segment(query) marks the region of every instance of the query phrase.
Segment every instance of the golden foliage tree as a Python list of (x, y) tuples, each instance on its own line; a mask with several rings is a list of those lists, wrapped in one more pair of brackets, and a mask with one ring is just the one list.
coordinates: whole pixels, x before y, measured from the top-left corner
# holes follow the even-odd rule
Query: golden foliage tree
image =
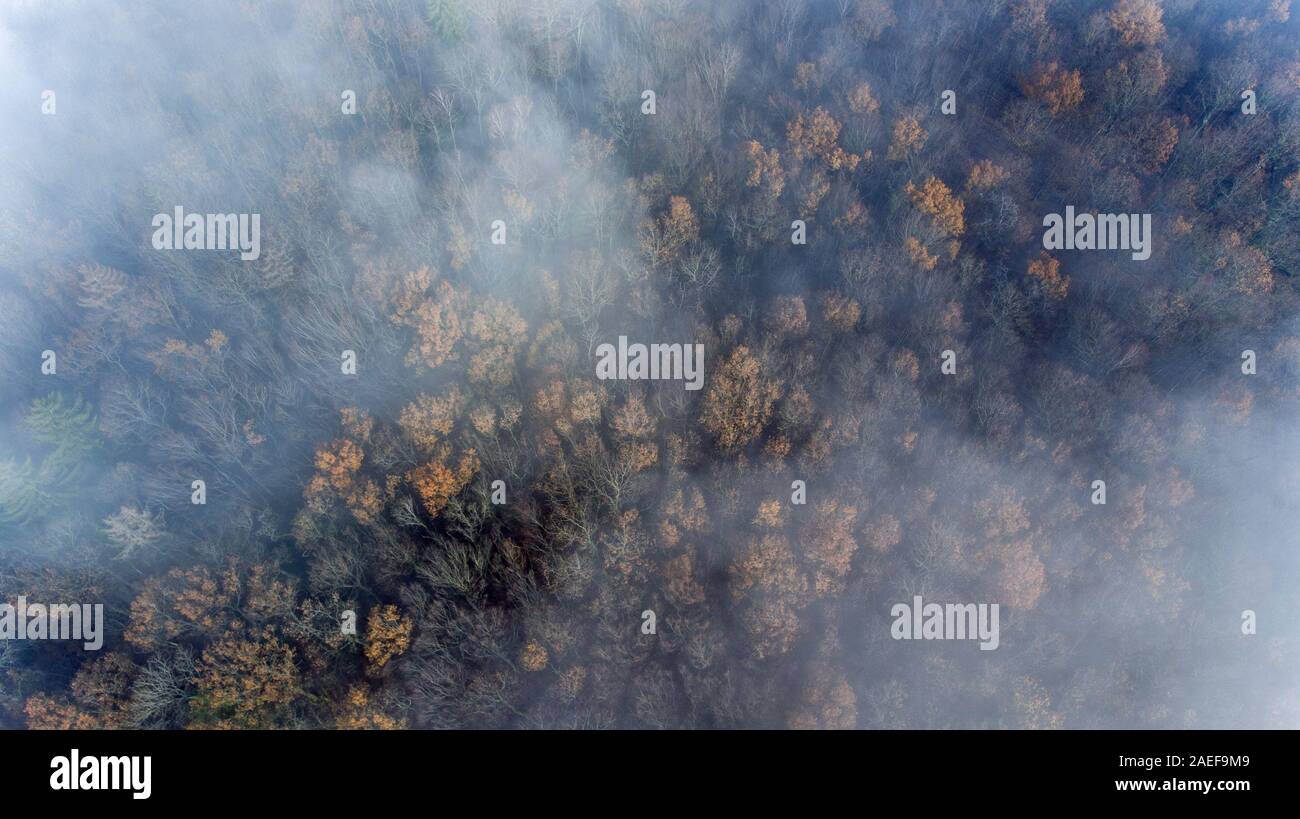
[(803, 336), (807, 331), (809, 326), (805, 302), (801, 296), (778, 296), (771, 302), (763, 320), (763, 327), (777, 339), (796, 338)]
[(1081, 104), (1084, 98), (1084, 93), (1080, 71), (1063, 69), (1055, 62), (1036, 65), (1029, 75), (1021, 80), (1021, 89), (1026, 96), (1046, 106), (1053, 115), (1073, 110)]
[(1007, 170), (987, 159), (974, 163), (969, 173), (966, 185), (967, 191), (985, 191), (990, 190), (1006, 182), (1010, 175)]
[(23, 707), (29, 728), (64, 730), (117, 729), (127, 727), (132, 682), (139, 668), (125, 652), (115, 651), (84, 663), (74, 676), (71, 685), (73, 702), (39, 693), (29, 698)]
[(904, 247), (911, 261), (923, 270), (932, 270), (937, 266), (939, 258), (931, 253), (919, 240), (912, 236), (905, 238)]
[(215, 574), (205, 567), (186, 569), (174, 568), (163, 576), (146, 579), (142, 592), (131, 602), (129, 623), (124, 638), (141, 650), (153, 650), (165, 643), (186, 635), (211, 635), (224, 631), (233, 620), (233, 606), (239, 595), (239, 583), (236, 570), (233, 565)]
[(823, 500), (814, 507), (812, 518), (804, 527), (801, 540), (804, 547), (806, 557), (813, 567), (814, 588), (817, 595), (838, 594), (843, 590), (843, 578), (849, 573), (853, 556), (859, 546), (853, 533), (858, 514), (856, 507), (833, 500)]
[(823, 320), (836, 330), (842, 333), (848, 333), (853, 331), (861, 317), (862, 313), (862, 306), (856, 299), (840, 294), (828, 291), (821, 296), (820, 305)]
[(522, 649), (519, 660), (521, 668), (529, 672), (537, 672), (543, 670), (549, 664), (549, 655), (546, 649), (539, 643), (535, 641), (529, 641)]
[(996, 545), (990, 550), (996, 564), (993, 580), (996, 598), (1007, 606), (1026, 610), (1034, 608), (1039, 598), (1046, 589), (1046, 568), (1035, 553), (1029, 540), (1019, 539)]
[(402, 409), (399, 415), (399, 425), (403, 431), (422, 452), (431, 453), (451, 432), (464, 404), (464, 398), (459, 390), (454, 386), (444, 395), (435, 397), (421, 393), (415, 400)]
[(407, 727), (405, 719), (398, 719), (389, 715), (373, 701), (370, 691), (365, 685), (357, 684), (349, 688), (336, 722), (336, 727), (341, 730), (399, 730)]
[(320, 515), (327, 512), (334, 503), (341, 500), (358, 521), (364, 524), (375, 523), (382, 508), (382, 500), (379, 489), (373, 480), (359, 474), (365, 456), (361, 446), (352, 440), (347, 438), (334, 441), (317, 450), (315, 459), (316, 473), (308, 483), (303, 495), (309, 508)]
[(450, 499), (461, 492), (478, 472), (480, 464), (475, 449), (469, 449), (462, 453), (454, 466), (449, 465), (451, 456), (450, 447), (444, 445), (434, 459), (407, 472), (406, 477), (423, 503), (429, 515), (435, 517), (440, 513)]
[(317, 473), (313, 481), (319, 480), (322, 485), (331, 489), (340, 494), (346, 492), (351, 485), (355, 475), (363, 463), (364, 455), (362, 448), (350, 439), (341, 439), (330, 443), (317, 451), (314, 461)]
[(714, 436), (722, 449), (729, 450), (748, 444), (760, 434), (771, 415), (773, 405), (781, 393), (781, 383), (762, 376), (760, 361), (745, 346), (737, 346), (712, 375), (699, 422)]
[(371, 673), (379, 671), (390, 661), (405, 652), (410, 643), (414, 622), (395, 605), (387, 604), (375, 608), (368, 618), (364, 652)]
[(767, 199), (774, 200), (779, 197), (785, 187), (785, 176), (781, 164), (779, 151), (775, 149), (765, 150), (757, 140), (748, 140), (743, 147), (744, 153), (749, 165), (749, 169), (745, 184), (750, 188), (760, 188)]
[(92, 714), (65, 699), (53, 697), (43, 693), (35, 693), (24, 702), (24, 712), (28, 728), (34, 730), (91, 730), (109, 727), (101, 724)]
[(916, 155), (924, 146), (928, 139), (928, 134), (921, 125), (917, 117), (909, 114), (901, 117), (896, 120), (893, 126), (891, 143), (887, 153), (887, 158), (896, 161), (904, 161)]
[(1275, 285), (1273, 266), (1267, 255), (1257, 248), (1245, 243), (1240, 234), (1235, 231), (1226, 231), (1221, 235), (1220, 244), (1222, 251), (1215, 261), (1215, 268), (1219, 275), (1225, 276), (1235, 291), (1247, 296), (1259, 296), (1272, 292)]
[(1163, 10), (1158, 0), (1119, 0), (1106, 16), (1109, 24), (1118, 35), (1122, 43), (1127, 46), (1153, 46), (1164, 37)]
[(901, 524), (897, 517), (887, 513), (878, 517), (865, 528), (864, 533), (868, 546), (877, 552), (884, 553), (900, 543), (902, 539), (902, 531)]
[(190, 704), (191, 728), (267, 728), (279, 725), (284, 711), (302, 692), (293, 648), (268, 629), (246, 635), (233, 631), (208, 647), (199, 659), (195, 683), (196, 692)]
[(688, 490), (679, 486), (669, 497), (663, 511), (660, 527), (660, 538), (664, 545), (671, 547), (678, 545), (683, 535), (696, 535), (705, 531), (709, 524), (708, 511), (704, 496), (698, 487), (692, 486)]
[(787, 124), (787, 140), (791, 147), (792, 155), (799, 161), (811, 155), (821, 160), (829, 171), (843, 170), (854, 171), (862, 160), (860, 156), (847, 152), (836, 143), (842, 126), (831, 114), (822, 107), (817, 107), (806, 121), (802, 112), (795, 119)]
[(1153, 120), (1139, 132), (1137, 153), (1141, 157), (1140, 164), (1141, 170), (1147, 174), (1157, 173), (1169, 160), (1178, 144), (1180, 135), (1177, 124), (1172, 117), (1164, 117), (1157, 120)]
[(953, 195), (949, 187), (936, 177), (931, 176), (926, 179), (921, 188), (917, 188), (909, 181), (905, 188), (905, 192), (916, 206), (933, 218), (935, 226), (953, 237), (960, 237), (964, 232), (964, 204), (961, 199)]
[(1069, 277), (1060, 275), (1060, 262), (1043, 251), (1036, 259), (1030, 261), (1028, 268), (1028, 275), (1039, 284), (1050, 299), (1057, 301), (1063, 300), (1068, 292), (1070, 281)]
[(462, 316), (469, 300), (465, 293), (446, 281), (438, 281), (438, 270), (425, 266), (395, 277), (378, 264), (367, 264), (362, 270), (354, 287), (357, 297), (366, 301), (383, 305), (393, 325), (414, 328), (417, 340), (406, 355), (406, 365), (423, 369), (433, 369), (457, 357), (455, 348), (465, 332)]
[(679, 259), (688, 245), (699, 239), (699, 223), (689, 201), (684, 196), (671, 196), (668, 210), (656, 220), (644, 222), (639, 232), (643, 250), (655, 265), (670, 265)]
[(653, 439), (657, 430), (657, 423), (647, 410), (644, 401), (638, 393), (629, 395), (623, 406), (616, 411), (611, 422), (619, 448), (618, 455), (622, 462), (627, 464), (635, 471), (641, 471), (658, 462), (658, 447)]
[(519, 346), (525, 339), (529, 327), (517, 309), (508, 302), (489, 297), (474, 313), (470, 322), (470, 333), (479, 347), (469, 361), (469, 377), (472, 382), (501, 386), (508, 384), (514, 376), (514, 359)]
[(740, 618), (750, 640), (755, 659), (761, 659), (785, 654), (792, 647), (800, 629), (799, 613), (807, 603), (808, 580), (799, 569), (787, 538), (780, 533), (770, 532), (749, 538), (730, 570), (733, 599), (746, 601)]
[(851, 111), (860, 114), (874, 114), (879, 110), (880, 104), (873, 94), (870, 84), (864, 81), (855, 86), (848, 94), (848, 104)]
[(297, 598), (296, 582), (286, 577), (274, 563), (262, 562), (245, 565), (231, 558), (221, 570), (214, 571), (202, 566), (189, 569), (173, 568), (164, 575), (146, 579), (141, 593), (130, 604), (130, 616), (125, 635), (127, 641), (141, 650), (153, 650), (168, 642), (191, 637), (212, 637), (238, 624), (241, 620), (258, 624), (289, 616)]
[(752, 524), (761, 529), (776, 529), (784, 527), (786, 523), (785, 509), (779, 500), (769, 499), (760, 503)]
[(817, 662), (810, 671), (788, 720), (788, 727), (797, 730), (850, 730), (857, 726), (857, 698), (845, 675), (824, 662)]
[(691, 553), (679, 555), (667, 561), (663, 568), (663, 573), (665, 580), (665, 592), (669, 600), (678, 606), (689, 606), (701, 603), (705, 600), (705, 591), (702, 585), (695, 579), (694, 561)]

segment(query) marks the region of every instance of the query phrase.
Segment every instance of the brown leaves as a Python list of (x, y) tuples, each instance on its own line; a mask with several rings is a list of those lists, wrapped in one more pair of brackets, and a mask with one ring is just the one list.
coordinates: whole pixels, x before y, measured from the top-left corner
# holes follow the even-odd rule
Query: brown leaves
[(851, 111), (861, 114), (875, 114), (879, 109), (880, 105), (878, 100), (874, 97), (872, 89), (869, 83), (863, 82), (853, 88), (848, 95), (848, 104)]
[(777, 339), (796, 338), (804, 335), (809, 327), (805, 302), (801, 296), (777, 296), (771, 303), (763, 318), (763, 327)]
[(699, 239), (699, 223), (689, 202), (684, 196), (672, 196), (669, 201), (669, 209), (656, 220), (644, 223), (639, 231), (642, 249), (655, 265), (667, 265), (676, 261), (688, 245)]
[(771, 533), (755, 536), (748, 541), (731, 568), (733, 598), (746, 601), (741, 618), (752, 645), (755, 658), (761, 659), (786, 653), (792, 647), (800, 629), (799, 612), (807, 603), (808, 582), (798, 566), (788, 540), (783, 534)]
[(936, 177), (931, 176), (926, 179), (921, 188), (917, 188), (909, 181), (905, 188), (905, 193), (918, 208), (932, 217), (935, 226), (952, 237), (960, 237), (964, 231), (964, 204), (961, 199), (953, 195), (949, 187)]
[(409, 646), (414, 622), (395, 605), (389, 604), (378, 607), (372, 611), (368, 619), (364, 653), (371, 673), (376, 672), (384, 667), (389, 661), (405, 652)]
[(730, 450), (747, 444), (759, 435), (771, 414), (773, 405), (781, 393), (780, 381), (767, 379), (762, 376), (760, 363), (747, 347), (739, 346), (733, 350), (712, 376), (699, 422), (715, 437), (720, 448)]
[(927, 271), (933, 270), (938, 264), (938, 257), (930, 253), (922, 243), (914, 237), (910, 236), (905, 239), (904, 247), (911, 261), (921, 269)]
[(788, 727), (797, 730), (848, 730), (856, 727), (857, 717), (857, 698), (845, 675), (823, 662), (818, 662), (809, 674), (788, 721)]
[(1245, 243), (1239, 234), (1234, 231), (1225, 231), (1222, 235), (1220, 242), (1223, 249), (1215, 262), (1215, 269), (1230, 282), (1235, 291), (1246, 296), (1257, 297), (1273, 292), (1275, 281), (1272, 263), (1267, 255), (1255, 247)]
[(861, 160), (860, 156), (846, 152), (836, 143), (842, 126), (823, 107), (817, 107), (807, 121), (801, 112), (795, 120), (787, 124), (787, 139), (794, 157), (800, 161), (810, 155), (820, 159), (830, 171), (855, 170)]
[(359, 297), (382, 304), (392, 324), (414, 328), (417, 340), (406, 355), (406, 364), (420, 369), (434, 369), (446, 362), (457, 358), (455, 348), (466, 332), (462, 317), (468, 306), (468, 295), (447, 281), (439, 281), (431, 296), (429, 291), (438, 277), (437, 270), (426, 266), (399, 276), (392, 276), (377, 265), (368, 265), (359, 277), (355, 288)]
[(479, 470), (480, 464), (475, 450), (471, 449), (462, 454), (454, 466), (447, 465), (450, 458), (450, 447), (444, 447), (437, 458), (407, 472), (405, 476), (420, 498), (430, 516), (436, 517), (452, 497), (460, 493)]
[(369, 524), (375, 521), (382, 507), (382, 502), (377, 485), (373, 481), (358, 474), (364, 459), (362, 447), (350, 439), (339, 439), (317, 450), (315, 461), (317, 472), (309, 482), (304, 495), (309, 508), (318, 513), (325, 513), (335, 501), (342, 500), (360, 523)]
[(1029, 522), (1023, 499), (1011, 488), (1004, 486), (993, 487), (991, 494), (976, 505), (976, 515), (983, 527), (985, 537), (991, 539), (999, 539), (1012, 536), (1028, 528)]
[(540, 644), (534, 641), (530, 641), (524, 647), (520, 655), (519, 662), (524, 671), (535, 672), (543, 670), (549, 664), (549, 655), (545, 648)]
[(1112, 28), (1119, 36), (1122, 43), (1127, 46), (1152, 46), (1161, 40), (1166, 33), (1162, 20), (1163, 11), (1157, 0), (1119, 0), (1107, 15), (1107, 20)]
[(1137, 152), (1141, 158), (1140, 167), (1145, 174), (1156, 174), (1171, 157), (1179, 141), (1179, 129), (1173, 117), (1164, 117), (1158, 120), (1151, 119), (1139, 132)]
[(1039, 598), (1046, 589), (1046, 568), (1034, 552), (1032, 545), (1028, 540), (1016, 540), (1011, 542), (1000, 544), (990, 549), (990, 554), (997, 562), (997, 569), (993, 575), (994, 593), (999, 602), (1010, 607), (1027, 610), (1034, 608)]
[(887, 159), (897, 161), (904, 161), (917, 154), (924, 146), (928, 139), (928, 134), (921, 126), (917, 117), (910, 115), (905, 115), (896, 120), (893, 127), (891, 143), (887, 153)]
[(127, 727), (132, 683), (139, 669), (126, 653), (115, 651), (85, 662), (78, 670), (71, 683), (73, 702), (39, 693), (29, 698), (23, 706), (29, 729), (79, 730), (102, 729), (119, 729)]
[(165, 576), (146, 579), (143, 590), (130, 604), (130, 618), (125, 636), (128, 642), (143, 650), (152, 650), (185, 634), (214, 634), (225, 630), (232, 621), (231, 607), (239, 595), (238, 577), (232, 567), (216, 575), (203, 566), (188, 570), (172, 569)]
[(349, 689), (336, 723), (336, 727), (341, 730), (400, 730), (406, 727), (405, 720), (391, 717), (372, 701), (369, 689), (363, 685), (354, 685)]
[(781, 164), (779, 151), (775, 149), (765, 150), (757, 140), (750, 140), (745, 143), (743, 148), (745, 156), (749, 163), (749, 170), (745, 184), (749, 188), (761, 187), (764, 195), (772, 201), (779, 197), (785, 187), (785, 176)]
[(837, 594), (843, 590), (843, 580), (850, 570), (853, 556), (859, 546), (852, 533), (857, 519), (857, 507), (832, 500), (823, 500), (814, 507), (812, 520), (804, 527), (801, 539), (806, 557), (814, 566), (814, 587), (817, 595)]
[(680, 487), (670, 496), (664, 509), (660, 529), (660, 542), (667, 547), (674, 547), (679, 544), (683, 535), (699, 535), (706, 530), (710, 523), (706, 502), (699, 488), (692, 486), (689, 492)]
[(459, 390), (453, 386), (445, 395), (436, 397), (422, 394), (401, 410), (399, 417), (399, 425), (406, 434), (422, 452), (431, 453), (442, 440), (450, 434), (457, 419), (463, 410), (464, 400)]
[(621, 408), (615, 412), (611, 425), (619, 442), (618, 457), (634, 471), (642, 471), (658, 462), (658, 446), (653, 440), (657, 430), (657, 422), (646, 409), (643, 399), (638, 394), (631, 394)]
[(1077, 69), (1069, 71), (1062, 68), (1055, 62), (1044, 64), (1038, 64), (1027, 78), (1021, 79), (1021, 89), (1026, 96), (1046, 106), (1053, 115), (1074, 110), (1082, 103), (1084, 96), (1080, 73)]
[(465, 333), (461, 317), (465, 308), (466, 296), (446, 281), (439, 283), (436, 298), (421, 300), (409, 318), (403, 321), (416, 328), (417, 342), (408, 353), (406, 359), (408, 366), (433, 369), (456, 357), (455, 348)]
[(301, 689), (294, 651), (269, 628), (248, 637), (232, 632), (207, 648), (199, 660), (196, 681), (196, 694), (191, 703), (192, 727), (233, 728), (264, 728), (276, 726), (278, 714), (299, 696)]
[(984, 159), (973, 165), (968, 176), (966, 187), (968, 191), (985, 191), (990, 190), (1006, 182), (1010, 175), (1005, 169), (988, 159)]
[(61, 699), (57, 699), (42, 693), (37, 693), (30, 697), (23, 706), (29, 730), (91, 730), (105, 727), (91, 714), (73, 704)]
[(367, 525), (375, 523), (382, 509), (383, 501), (378, 485), (371, 479), (359, 473), (364, 463), (364, 451), (359, 441), (368, 443), (375, 423), (366, 412), (353, 407), (341, 409), (342, 430), (349, 437), (336, 440), (318, 449), (315, 458), (316, 471), (303, 493), (309, 510), (317, 514), (327, 514), (336, 502), (342, 501), (358, 521)]
[(1069, 276), (1061, 276), (1059, 261), (1051, 257), (1044, 251), (1035, 259), (1030, 262), (1027, 271), (1030, 277), (1038, 283), (1049, 298), (1055, 301), (1060, 301), (1064, 299), (1068, 292), (1070, 281)]
[(297, 594), (295, 581), (285, 577), (274, 563), (256, 563), (246, 567), (233, 559), (218, 571), (201, 566), (190, 569), (173, 568), (164, 575), (146, 579), (143, 590), (130, 605), (130, 618), (125, 636), (127, 641), (140, 649), (152, 650), (166, 642), (189, 637), (211, 637), (243, 623), (258, 624), (287, 615), (293, 607)]
[(470, 333), (480, 348), (471, 356), (469, 367), (469, 377), (472, 382), (500, 386), (506, 385), (514, 378), (514, 361), (519, 346), (526, 338), (528, 326), (518, 311), (512, 304), (489, 297), (480, 308), (475, 311), (470, 323)]
[(827, 291), (820, 299), (820, 304), (823, 320), (837, 331), (843, 333), (848, 333), (853, 331), (862, 315), (862, 307), (858, 301), (850, 297)]
[(333, 442), (318, 450), (315, 459), (315, 465), (318, 473), (317, 477), (327, 486), (339, 492), (345, 492), (351, 484), (353, 476), (361, 467), (364, 455), (360, 446), (348, 439), (341, 439)]

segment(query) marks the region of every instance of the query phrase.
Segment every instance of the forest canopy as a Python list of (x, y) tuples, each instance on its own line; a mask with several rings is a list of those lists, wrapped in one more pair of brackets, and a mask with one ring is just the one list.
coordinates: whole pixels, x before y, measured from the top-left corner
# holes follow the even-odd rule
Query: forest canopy
[[(1295, 586), (1300, 577), (1300, 320), (1300, 25), (1287, 0), (773, 0), (423, 0), (182, 4), (149, 0), (129, 4), (19, 3), (0, 10), (0, 177), (0, 600), (104, 604), (104, 648), (59, 641), (0, 641), (0, 726), (20, 728), (580, 728), (1295, 727), (1300, 724)], [(1000, 606), (997, 646), (891, 639), (891, 607), (915, 599)], [(1045, 216), (1146, 214), (1148, 256), (1043, 244)], [(599, 349), (623, 341), (701, 351), (699, 379), (599, 377)], [(153, 217), (187, 214), (258, 214), (257, 253), (233, 221), (226, 249), (158, 248)]]

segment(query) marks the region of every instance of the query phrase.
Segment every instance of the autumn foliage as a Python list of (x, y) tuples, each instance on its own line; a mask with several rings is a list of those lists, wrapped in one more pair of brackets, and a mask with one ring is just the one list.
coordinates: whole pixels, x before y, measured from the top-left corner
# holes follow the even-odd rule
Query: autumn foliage
[(1036, 65), (1028, 76), (1021, 80), (1021, 89), (1026, 96), (1046, 106), (1053, 115), (1073, 111), (1083, 102), (1084, 96), (1081, 74), (1078, 69), (1068, 70), (1054, 62)]
[(801, 112), (787, 127), (787, 140), (796, 159), (812, 156), (821, 160), (829, 171), (845, 170), (851, 171), (857, 168), (861, 157), (846, 152), (836, 143), (842, 126), (825, 108), (819, 107), (806, 119)]
[(774, 403), (781, 393), (780, 382), (763, 377), (760, 361), (745, 347), (741, 346), (734, 349), (713, 374), (705, 398), (700, 420), (703, 427), (715, 436), (721, 449), (730, 450), (747, 444), (757, 437), (770, 417)]
[(915, 206), (932, 217), (936, 227), (954, 237), (960, 237), (965, 229), (964, 213), (965, 205), (938, 177), (930, 176), (919, 189), (909, 181), (904, 190)]
[(406, 616), (395, 605), (384, 605), (372, 610), (368, 619), (364, 653), (372, 673), (380, 670), (394, 658), (406, 651), (410, 644), (413, 624), (410, 618)]
[[(72, 26), (57, 3), (0, 16), (0, 37), (19, 78), (56, 72), (76, 94), (65, 117), (8, 117), (0, 153), (14, 156), (0, 200), (0, 412), (0, 570), (5, 600), (105, 602), (104, 650), (53, 641), (0, 641), (0, 727), (108, 729), (1265, 727), (1298, 722), (1286, 631), (1239, 632), (1243, 605), (1286, 610), (1286, 503), (1296, 495), (1294, 418), (1300, 391), (1296, 21), (1286, 0), (1199, 3), (1140, 0), (961, 2), (483, 2), (435, 0), (415, 3), (237, 3), (215, 18), (192, 5), (78, 4)], [(205, 210), (258, 208), (264, 221), (260, 253), (155, 251), (148, 219), (174, 203)], [(934, 604), (997, 603), (1002, 613), (1001, 649), (891, 639), (891, 608), (920, 594)], [(1151, 255), (1044, 247), (1045, 216), (1075, 213), (1151, 215)], [(667, 372), (609, 377), (605, 346), (644, 345)], [(302, 78), (357, 90), (355, 117)], [(1210, 687), (1169, 684), (1222, 658)], [(158, 61), (119, 59), (144, 34)], [(671, 367), (699, 345), (699, 381)], [(101, 67), (135, 65), (125, 84)]]

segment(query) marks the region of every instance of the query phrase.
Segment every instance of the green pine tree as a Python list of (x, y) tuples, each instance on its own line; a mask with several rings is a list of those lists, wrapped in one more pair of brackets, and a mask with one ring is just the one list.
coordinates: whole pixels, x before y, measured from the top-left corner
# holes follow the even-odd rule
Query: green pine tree
[(63, 445), (52, 451), (43, 459), (35, 476), (36, 482), (46, 496), (52, 499), (62, 499), (68, 496), (83, 483), (86, 473), (85, 451)]
[(459, 0), (427, 0), (427, 21), (436, 33), (445, 41), (450, 43), (459, 40), (463, 35), (467, 27), (467, 22), (465, 12)]
[(35, 439), (74, 454), (84, 454), (97, 448), (100, 441), (96, 417), (91, 406), (78, 396), (68, 402), (61, 393), (52, 393), (33, 402), (25, 423)]
[(50, 505), (50, 499), (42, 490), (29, 458), (20, 464), (17, 460), (5, 459), (0, 461), (0, 526), (23, 525), (43, 515)]
[(0, 526), (22, 526), (44, 518), (58, 504), (69, 500), (84, 483), (90, 461), (88, 457), (101, 443), (93, 407), (79, 397), (68, 400), (58, 392), (33, 401), (24, 424), (34, 439), (52, 447), (36, 467), (29, 456), (20, 462), (14, 459), (0, 459)]

